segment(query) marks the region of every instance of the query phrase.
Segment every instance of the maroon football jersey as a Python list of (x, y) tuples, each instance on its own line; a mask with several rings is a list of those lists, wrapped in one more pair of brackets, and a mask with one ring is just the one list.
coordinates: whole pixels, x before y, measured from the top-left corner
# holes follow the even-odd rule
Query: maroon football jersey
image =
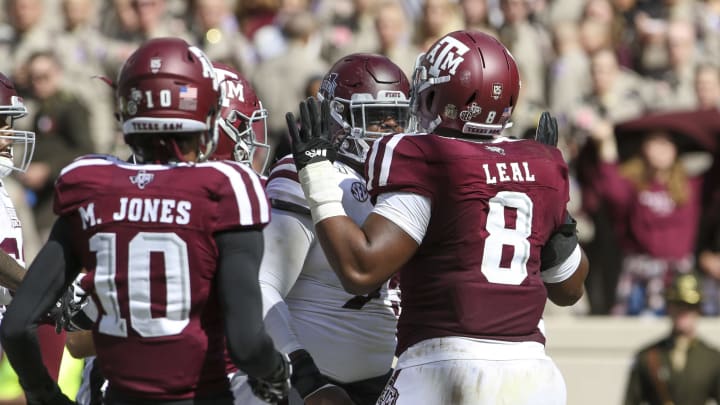
[(237, 229), (262, 229), (269, 221), (269, 203), (257, 175), (244, 165), (232, 162), (208, 162), (196, 164), (161, 165), (132, 165), (110, 157), (93, 156), (76, 160), (62, 171), (55, 188), (55, 212), (69, 218), (74, 228), (74, 249), (88, 273), (83, 282), (100, 308), (100, 316), (94, 327), (94, 342), (102, 372), (114, 390), (129, 396), (156, 400), (174, 400), (215, 395), (229, 390), (225, 369), (223, 320), (215, 284), (218, 251), (213, 237), (216, 232)]
[(535, 341), (544, 343), (544, 337), (538, 327), (546, 300), (546, 290), (540, 275), (540, 252), (549, 237), (563, 222), (569, 197), (568, 168), (558, 150), (530, 140), (481, 143), (430, 135), (394, 135), (375, 142), (367, 163), (368, 188), (373, 198), (388, 192), (407, 192), (426, 196), (431, 200), (432, 211), (426, 234), (415, 255), (400, 271), (402, 290), (402, 310), (398, 327), (398, 354), (419, 341), (435, 337), (458, 336), (508, 341)]

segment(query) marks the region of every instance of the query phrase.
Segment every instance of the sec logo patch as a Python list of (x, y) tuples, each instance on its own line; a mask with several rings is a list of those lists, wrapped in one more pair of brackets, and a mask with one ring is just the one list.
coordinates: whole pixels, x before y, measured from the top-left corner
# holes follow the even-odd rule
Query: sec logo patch
[(350, 190), (354, 198), (360, 202), (364, 202), (368, 200), (369, 195), (366, 187), (364, 183), (360, 182), (354, 182), (351, 186)]

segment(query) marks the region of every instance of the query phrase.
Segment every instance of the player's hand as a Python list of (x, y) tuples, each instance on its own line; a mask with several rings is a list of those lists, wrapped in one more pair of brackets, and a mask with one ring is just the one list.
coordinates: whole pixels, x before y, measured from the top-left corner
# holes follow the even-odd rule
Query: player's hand
[(333, 385), (329, 385), (324, 387), (305, 398), (304, 402), (307, 405), (355, 405), (355, 404), (346, 392), (341, 387)]
[(247, 381), (251, 388), (254, 395), (260, 399), (270, 404), (281, 404), (287, 397), (291, 386), (290, 377), (292, 373), (292, 367), (289, 358), (283, 354), (281, 367), (271, 376), (266, 379), (259, 379), (249, 375)]
[(294, 115), (289, 112), (285, 115), (291, 140), (291, 148), (298, 173), (307, 165), (325, 160), (334, 161), (337, 153), (330, 136), (329, 121), (330, 117), (329, 102), (325, 100), (319, 105), (317, 100), (313, 96), (299, 103), (300, 119), (299, 126)]
[(59, 335), (63, 330), (70, 331), (87, 330), (92, 328), (93, 321), (85, 314), (84, 310), (87, 305), (94, 305), (89, 299), (89, 294), (81, 287), (80, 282), (86, 274), (80, 273), (62, 296), (56, 304), (56, 306), (51, 312), (51, 316), (54, 318), (56, 331)]
[(558, 129), (556, 117), (552, 117), (550, 113), (546, 111), (541, 114), (536, 131), (535, 140), (541, 143), (552, 146), (557, 146), (558, 140)]

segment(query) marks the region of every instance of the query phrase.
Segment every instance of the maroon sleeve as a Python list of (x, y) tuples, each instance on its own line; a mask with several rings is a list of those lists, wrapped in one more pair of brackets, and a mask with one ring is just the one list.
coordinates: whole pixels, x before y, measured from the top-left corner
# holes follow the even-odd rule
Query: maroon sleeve
[(102, 173), (104, 167), (112, 165), (114, 158), (110, 157), (88, 156), (79, 158), (67, 166), (62, 170), (60, 175), (56, 180), (54, 188), (54, 203), (53, 208), (56, 215), (63, 216), (75, 211), (88, 200), (94, 196), (102, 187), (103, 182), (108, 180)]
[(630, 181), (621, 175), (617, 164), (613, 163), (606, 163), (604, 162), (599, 165), (598, 172), (598, 176), (595, 180), (593, 187), (602, 199), (608, 202), (613, 210), (617, 213), (626, 212), (635, 199), (634, 187)]
[(425, 151), (413, 140), (418, 137), (433, 135), (417, 135), (399, 134), (382, 138), (374, 143), (366, 164), (365, 173), (368, 184), (367, 187), (374, 203), (379, 194), (398, 191), (414, 193), (432, 198), (433, 192), (427, 180), (431, 174)]
[(270, 220), (269, 202), (260, 177), (244, 165), (234, 162), (225, 161), (221, 162), (209, 162), (208, 164), (220, 173), (219, 179), (214, 186), (214, 192), (216, 200), (216, 206), (212, 218), (211, 229), (213, 233), (240, 228), (251, 228), (262, 229)]

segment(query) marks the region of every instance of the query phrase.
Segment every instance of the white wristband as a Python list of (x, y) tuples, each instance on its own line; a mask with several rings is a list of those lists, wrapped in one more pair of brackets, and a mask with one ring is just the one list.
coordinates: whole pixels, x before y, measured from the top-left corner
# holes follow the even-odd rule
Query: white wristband
[(342, 200), (343, 192), (339, 184), (337, 177), (337, 172), (330, 161), (324, 160), (306, 166), (298, 173), (300, 182), (309, 206), (314, 224), (332, 216), (345, 216), (347, 215), (342, 205)]

